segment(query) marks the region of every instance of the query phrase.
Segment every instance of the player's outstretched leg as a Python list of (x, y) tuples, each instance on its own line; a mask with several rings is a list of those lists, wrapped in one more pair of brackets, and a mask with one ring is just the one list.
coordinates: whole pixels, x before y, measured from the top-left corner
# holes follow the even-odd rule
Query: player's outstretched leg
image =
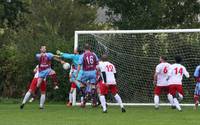
[(174, 103), (176, 107), (179, 111), (183, 111), (182, 110), (180, 106), (179, 102), (176, 97), (174, 98), (173, 99)]
[(31, 92), (29, 91), (26, 93), (21, 105), (20, 104), (20, 109), (23, 109), (26, 103), (29, 99), (30, 95), (31, 97)]
[(123, 105), (121, 98), (118, 94), (119, 93), (115, 94), (115, 96), (114, 96), (119, 105), (120, 105), (122, 112), (126, 112), (126, 111)]
[(154, 95), (154, 99), (155, 109), (158, 109), (159, 107), (159, 96), (158, 95)]
[(101, 105), (103, 109), (103, 113), (107, 113), (107, 110), (105, 96), (104, 95), (100, 95), (100, 99)]

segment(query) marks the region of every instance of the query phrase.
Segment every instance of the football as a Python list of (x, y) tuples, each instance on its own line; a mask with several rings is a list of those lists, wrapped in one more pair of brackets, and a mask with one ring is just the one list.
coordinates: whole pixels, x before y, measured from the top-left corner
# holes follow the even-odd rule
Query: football
[(63, 69), (66, 70), (70, 69), (70, 64), (68, 63), (64, 63), (63, 65)]

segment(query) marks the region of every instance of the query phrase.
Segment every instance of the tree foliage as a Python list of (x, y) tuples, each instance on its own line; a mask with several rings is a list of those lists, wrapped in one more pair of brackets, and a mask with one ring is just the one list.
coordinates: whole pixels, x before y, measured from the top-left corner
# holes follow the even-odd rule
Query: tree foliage
[(176, 28), (195, 28), (199, 27), (198, 18), (198, 16), (200, 12), (200, 2), (197, 0), (95, 0), (95, 2), (90, 0), (84, 0), (84, 3), (88, 3), (95, 4), (102, 7), (108, 7), (107, 14), (110, 18), (108, 22), (112, 21), (113, 25), (120, 29), (155, 29)]
[[(96, 8), (85, 5), (78, 2), (74, 2), (70, 0), (12, 0), (9, 3), (5, 0), (0, 2), (0, 51), (1, 49), (0, 58), (0, 63), (1, 67), (0, 70), (1, 74), (0, 79), (0, 94), (5, 97), (21, 97), (27, 89), (28, 84), (31, 80), (33, 76), (32, 70), (38, 63), (35, 59), (35, 54), (39, 52), (40, 45), (47, 45), (47, 51), (55, 53), (57, 49), (61, 50), (65, 52), (73, 52), (73, 39), (75, 30), (94, 29), (100, 28), (94, 22), (96, 15)], [(58, 92), (52, 92), (52, 80), (47, 81), (49, 85), (48, 92), (48, 96), (52, 99), (63, 100), (66, 95), (67, 86), (69, 86), (68, 80), (64, 77), (68, 72), (63, 70), (61, 64), (53, 60), (53, 68), (57, 73), (61, 88)]]

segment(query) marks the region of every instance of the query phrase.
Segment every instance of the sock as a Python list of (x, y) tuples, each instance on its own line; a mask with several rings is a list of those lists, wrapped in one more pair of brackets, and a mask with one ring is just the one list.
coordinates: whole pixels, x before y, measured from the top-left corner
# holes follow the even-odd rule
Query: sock
[(172, 99), (174, 100), (174, 103), (177, 109), (180, 110), (181, 110), (181, 108), (177, 99), (177, 98)]
[(50, 75), (50, 76), (55, 86), (58, 85), (58, 81), (57, 76), (56, 74), (54, 74)]
[(93, 104), (96, 104), (97, 100), (96, 93), (96, 89), (94, 87), (91, 91), (93, 102)]
[(81, 98), (81, 103), (84, 103), (84, 99), (82, 95)]
[(159, 106), (159, 96), (158, 95), (154, 95), (154, 100), (155, 108), (158, 108)]
[(171, 105), (171, 106), (175, 106), (173, 100), (173, 96), (170, 94), (167, 95), (169, 101)]
[(24, 104), (28, 101), (31, 94), (29, 91), (25, 94), (25, 96), (23, 100), (22, 104)]
[(117, 94), (114, 96), (116, 100), (120, 106), (121, 108), (125, 108), (124, 107), (122, 103), (121, 97)]
[(179, 98), (179, 100), (182, 101), (183, 99), (183, 95), (179, 93), (178, 92)]
[(103, 95), (100, 96), (100, 101), (104, 112), (105, 111), (107, 110), (106, 107), (106, 103), (105, 96)]
[(198, 104), (199, 102), (199, 96), (196, 96), (195, 94), (194, 99), (195, 104)]
[(81, 99), (81, 103), (84, 103), (85, 97), (85, 87), (81, 87), (80, 90)]
[(45, 94), (41, 94), (40, 101), (40, 107), (43, 108), (45, 100)]
[(74, 89), (72, 93), (72, 104), (73, 106), (76, 105), (76, 89)]
[(69, 103), (72, 103), (72, 93), (70, 91), (69, 96)]

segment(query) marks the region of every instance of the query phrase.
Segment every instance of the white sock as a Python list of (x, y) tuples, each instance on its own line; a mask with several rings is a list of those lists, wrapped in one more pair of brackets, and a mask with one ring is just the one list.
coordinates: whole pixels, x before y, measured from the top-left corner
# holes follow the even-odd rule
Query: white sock
[(75, 106), (76, 104), (76, 89), (74, 89), (72, 95), (72, 105)]
[(155, 108), (158, 108), (159, 106), (159, 96), (158, 95), (154, 95), (154, 100)]
[(102, 95), (101, 94), (100, 99), (103, 110), (104, 111), (106, 111), (106, 102), (105, 97), (106, 96)]
[(72, 93), (70, 91), (69, 96), (69, 103), (72, 103)]
[(120, 106), (121, 108), (125, 108), (124, 107), (122, 103), (121, 97), (117, 94), (114, 96), (116, 100)]
[(183, 95), (179, 93), (178, 92), (179, 97), (179, 101), (182, 101), (183, 99)]
[(177, 98), (172, 99), (174, 100), (174, 103), (177, 109), (180, 110), (181, 110), (181, 108), (177, 99)]
[(40, 101), (40, 107), (43, 108), (45, 100), (45, 94), (41, 94)]
[(171, 106), (175, 106), (173, 99), (173, 96), (170, 94), (167, 95), (169, 101), (171, 105)]
[(81, 103), (85, 102), (84, 101), (83, 95), (81, 98)]
[(28, 101), (31, 94), (29, 91), (25, 94), (25, 96), (23, 100), (22, 104), (24, 104)]

